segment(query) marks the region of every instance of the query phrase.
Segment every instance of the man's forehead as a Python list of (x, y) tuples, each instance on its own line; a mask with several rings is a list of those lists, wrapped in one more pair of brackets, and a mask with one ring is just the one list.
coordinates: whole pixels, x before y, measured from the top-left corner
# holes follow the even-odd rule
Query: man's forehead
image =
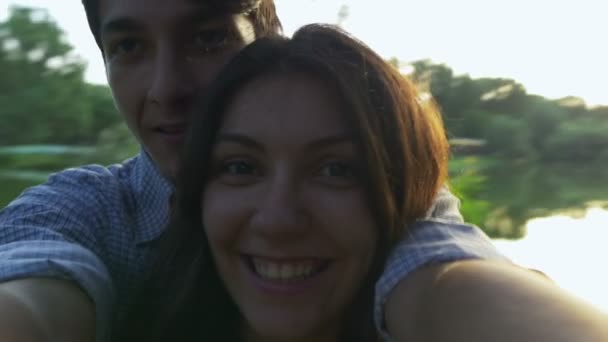
[(102, 29), (108, 21), (125, 18), (142, 20), (159, 21), (169, 18), (178, 18), (181, 20), (211, 20), (229, 14), (247, 14), (259, 5), (260, 0), (100, 0), (99, 5), (99, 18)]
[(190, 0), (193, 2), (202, 2), (210, 8), (220, 12), (227, 13), (240, 14), (247, 13), (259, 7), (261, 0)]
[(140, 13), (144, 14), (163, 13), (169, 14), (193, 11), (197, 11), (201, 13), (208, 13), (209, 16), (221, 14), (246, 14), (257, 8), (262, 0), (99, 0), (99, 9), (102, 15), (115, 12), (123, 12), (135, 14)]

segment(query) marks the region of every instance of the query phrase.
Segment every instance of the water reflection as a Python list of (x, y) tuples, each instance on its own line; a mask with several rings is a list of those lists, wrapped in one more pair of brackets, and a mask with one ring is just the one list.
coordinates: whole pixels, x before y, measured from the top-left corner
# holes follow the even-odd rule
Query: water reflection
[(526, 224), (534, 218), (554, 216), (568, 210), (570, 215), (582, 215), (593, 200), (600, 207), (608, 208), (608, 176), (605, 163), (546, 163), (538, 161), (532, 162), (512, 162), (482, 157), (464, 157), (451, 161), (452, 184), (456, 186), (456, 193), (462, 192), (463, 214), (467, 220), (480, 226), (491, 236), (498, 238), (518, 239), (524, 236)]
[(554, 280), (563, 288), (592, 303), (603, 311), (608, 312), (608, 275), (605, 264), (608, 260), (608, 210), (598, 207), (590, 207), (579, 217), (560, 215), (532, 219), (527, 222), (527, 234), (523, 239), (514, 241), (510, 240), (494, 240), (497, 247), (514, 261), (521, 265), (543, 271)]

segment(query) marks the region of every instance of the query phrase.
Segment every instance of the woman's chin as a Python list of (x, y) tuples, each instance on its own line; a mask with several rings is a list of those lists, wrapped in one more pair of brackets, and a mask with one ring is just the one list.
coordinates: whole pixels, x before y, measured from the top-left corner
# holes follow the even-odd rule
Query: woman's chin
[(258, 317), (254, 320), (248, 320), (249, 327), (248, 332), (253, 334), (261, 340), (275, 340), (279, 341), (298, 340), (309, 340), (313, 341), (324, 340), (323, 335), (326, 335), (320, 327), (314, 326), (314, 322), (305, 322), (301, 319), (289, 319), (285, 316), (280, 318), (274, 317), (268, 317), (264, 319)]

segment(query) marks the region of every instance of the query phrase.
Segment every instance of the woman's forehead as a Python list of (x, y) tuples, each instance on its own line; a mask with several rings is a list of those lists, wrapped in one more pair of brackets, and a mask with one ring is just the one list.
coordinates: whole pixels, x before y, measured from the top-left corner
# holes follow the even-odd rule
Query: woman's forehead
[(303, 75), (294, 74), (278, 75), (275, 74), (258, 78), (241, 87), (232, 99), (226, 109), (222, 129), (263, 134), (272, 131), (274, 136), (283, 133), (294, 138), (298, 137), (302, 138), (314, 135), (319, 137), (339, 134), (343, 135), (348, 131), (338, 99), (319, 78)]

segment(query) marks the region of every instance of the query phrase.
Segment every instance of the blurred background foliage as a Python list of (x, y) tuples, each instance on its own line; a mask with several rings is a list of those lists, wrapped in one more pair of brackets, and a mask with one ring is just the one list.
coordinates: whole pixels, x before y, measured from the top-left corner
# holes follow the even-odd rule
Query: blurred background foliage
[[(462, 211), (467, 221), (477, 224), (493, 237), (519, 238), (523, 235), (526, 220), (566, 210), (572, 212), (585, 208), (589, 202), (608, 202), (608, 174), (604, 171), (608, 163), (608, 106), (588, 108), (582, 99), (575, 97), (552, 100), (527, 93), (524, 85), (507, 78), (472, 78), (467, 75), (455, 75), (449, 66), (424, 60), (407, 63), (393, 57), (390, 62), (405, 72), (426, 92), (431, 94), (442, 110), (453, 149), (450, 171), (452, 190), (462, 199)], [(139, 148), (115, 109), (109, 87), (90, 84), (84, 81), (85, 63), (72, 53), (72, 48), (64, 39), (62, 32), (45, 11), (15, 6), (6, 21), (0, 23), (0, 154), (0, 207), (5, 205), (26, 187), (44, 181), (50, 172), (85, 163), (108, 164), (118, 162), (135, 154)], [(347, 17), (346, 8), (340, 16)]]

